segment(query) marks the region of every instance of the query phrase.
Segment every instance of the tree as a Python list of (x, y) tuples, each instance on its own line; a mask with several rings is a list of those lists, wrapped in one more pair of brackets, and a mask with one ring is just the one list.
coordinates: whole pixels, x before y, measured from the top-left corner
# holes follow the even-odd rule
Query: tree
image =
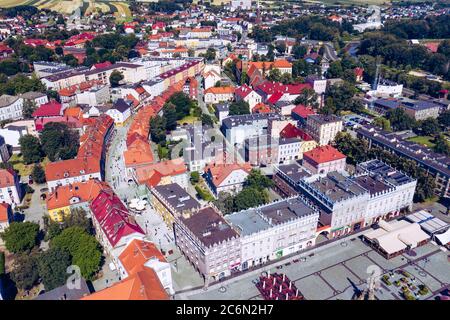
[(286, 51), (286, 45), (284, 41), (278, 41), (275, 46), (276, 50), (281, 54), (284, 54)]
[(120, 83), (124, 78), (123, 74), (119, 71), (118, 70), (114, 70), (111, 74), (109, 79), (111, 87), (116, 87), (120, 85)]
[(31, 175), (34, 181), (35, 182), (39, 184), (45, 183), (46, 181), (45, 171), (44, 170), (40, 164), (35, 164), (33, 167), (33, 169)]
[(450, 147), (449, 143), (446, 139), (444, 135), (440, 134), (442, 135), (439, 135), (435, 138), (435, 142), (434, 151), (438, 153), (442, 153), (448, 156), (450, 156)]
[(176, 107), (173, 103), (169, 102), (164, 104), (163, 109), (163, 113), (165, 120), (165, 125), (166, 123), (165, 129), (168, 130), (173, 130), (176, 128), (179, 117), (177, 113)]
[(24, 119), (30, 119), (34, 118), (32, 116), (33, 112), (37, 109), (36, 103), (34, 101), (30, 100), (25, 100), (23, 104), (23, 106), (22, 115)]
[(245, 182), (243, 186), (253, 188), (260, 190), (264, 189), (271, 188), (274, 184), (272, 180), (266, 176), (262, 174), (260, 170), (252, 169), (250, 173), (247, 177)]
[(0, 233), (0, 237), (4, 240), (6, 248), (11, 252), (16, 253), (24, 252), (30, 250), (38, 244), (39, 224), (32, 222), (27, 221), (25, 222), (13, 222), (8, 226), (3, 233)]
[(201, 121), (203, 125), (207, 125), (208, 126), (213, 127), (214, 123), (214, 122), (211, 116), (207, 114), (203, 113), (201, 117)]
[(38, 256), (37, 263), (39, 276), (41, 277), (47, 292), (61, 286), (65, 283), (69, 275), (67, 272), (67, 268), (71, 265), (71, 260), (69, 252), (65, 249), (54, 247), (42, 253)]
[(11, 278), (16, 285), (17, 289), (27, 290), (31, 289), (35, 285), (39, 278), (37, 263), (36, 254), (25, 254), (23, 253), (15, 256), (13, 266), (13, 270), (11, 273)]
[(235, 211), (234, 202), (234, 197), (228, 193), (223, 191), (218, 193), (218, 199), (214, 200), (214, 204), (222, 213), (227, 214), (231, 213)]
[(199, 182), (200, 178), (200, 176), (198, 172), (196, 171), (192, 171), (194, 172), (191, 172), (190, 176), (190, 180), (192, 184), (197, 184)]
[(281, 73), (279, 69), (273, 69), (269, 71), (269, 74), (267, 78), (268, 80), (276, 82), (280, 82), (281, 80)]
[(301, 59), (306, 55), (307, 51), (307, 47), (297, 43), (293, 46), (292, 51), (292, 52), (295, 58), (297, 59)]
[(438, 118), (438, 121), (440, 125), (444, 126), (444, 128), (450, 127), (450, 110), (448, 110), (441, 113)]
[(72, 258), (71, 264), (76, 265), (80, 268), (82, 276), (90, 281), (98, 270), (100, 265), (102, 253), (99, 244), (95, 238), (87, 233), (81, 227), (69, 227), (61, 232), (61, 234), (52, 239), (50, 243), (50, 248), (59, 248), (66, 249), (70, 254)]
[(194, 106), (194, 101), (190, 99), (188, 95), (183, 92), (179, 92), (175, 93), (169, 98), (167, 102), (172, 104), (175, 105), (178, 119), (181, 119), (190, 114), (190, 110), (195, 107)]
[(23, 156), (24, 163), (27, 164), (35, 163), (40, 162), (43, 156), (43, 153), (41, 147), (40, 142), (38, 138), (32, 135), (28, 134), (26, 134), (19, 138), (19, 144), (21, 148), (21, 152)]
[(302, 104), (306, 106), (311, 106), (315, 108), (319, 107), (318, 100), (318, 95), (313, 89), (305, 88), (294, 101), (294, 104), (299, 105), (297, 104)]
[(85, 210), (81, 208), (75, 208), (73, 209), (72, 209), (70, 214), (63, 217), (63, 221), (62, 222), (63, 228), (77, 227), (81, 228), (90, 235), (92, 232), (92, 223), (91, 219), (87, 216), (87, 214)]
[(163, 141), (166, 141), (166, 119), (158, 115), (156, 116), (151, 118), (150, 121), (150, 132), (151, 140), (156, 143), (159, 143)]
[(343, 72), (344, 72), (340, 61), (338, 60), (331, 63), (329, 68), (327, 71), (327, 77), (330, 78), (340, 78), (343, 76)]
[(230, 106), (229, 111), (229, 115), (237, 115), (250, 114), (250, 108), (248, 103), (242, 100), (238, 102), (233, 102)]
[(336, 114), (340, 114), (343, 111), (360, 111), (362, 105), (354, 100), (353, 97), (357, 91), (356, 87), (352, 84), (346, 81), (343, 82), (343, 83), (330, 86), (326, 91), (325, 95), (329, 101), (334, 106)]
[(67, 54), (69, 55), (65, 55), (62, 59), (64, 63), (68, 65), (73, 67), (77, 67), (79, 63), (78, 62), (77, 58), (73, 55), (71, 54)]
[(429, 118), (425, 120), (424, 120), (419, 123), (418, 122), (417, 128), (420, 128), (423, 135), (432, 136), (439, 134), (440, 130), (440, 128), (439, 123), (437, 119)]
[(204, 56), (207, 61), (211, 61), (215, 60), (216, 56), (216, 50), (214, 48), (210, 47), (211, 48), (208, 48), (205, 54), (204, 55)]
[(73, 159), (77, 154), (79, 146), (79, 139), (78, 132), (70, 129), (68, 127), (65, 123), (50, 122), (46, 124), (40, 134), (40, 138), (43, 150), (48, 157), (51, 161)]
[(239, 211), (258, 206), (265, 204), (269, 201), (268, 195), (265, 190), (260, 190), (257, 188), (252, 187), (248, 187), (243, 189), (242, 191), (237, 194), (234, 200), (235, 206), (235, 210)]
[(415, 126), (415, 120), (407, 114), (406, 114), (404, 110), (400, 108), (395, 108), (395, 109), (388, 111), (386, 115), (387, 119), (390, 121), (392, 128), (396, 131), (410, 130), (411, 129)]
[(385, 131), (389, 131), (393, 130), (391, 128), (390, 121), (387, 119), (383, 117), (378, 117), (377, 119), (376, 117), (372, 123), (372, 125), (379, 127), (383, 130)]

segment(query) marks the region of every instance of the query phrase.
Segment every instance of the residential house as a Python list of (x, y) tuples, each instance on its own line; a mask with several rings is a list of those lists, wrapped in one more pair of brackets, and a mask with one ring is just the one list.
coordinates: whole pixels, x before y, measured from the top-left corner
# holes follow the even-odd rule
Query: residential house
[(246, 163), (242, 164), (234, 163), (231, 164), (227, 163), (212, 163), (205, 168), (205, 179), (208, 185), (216, 197), (218, 196), (220, 192), (225, 192), (233, 194), (238, 192), (242, 190), (244, 183), (250, 172), (251, 168), (250, 164)]
[(23, 196), (19, 178), (17, 174), (14, 170), (10, 169), (0, 169), (0, 203), (5, 203), (10, 205), (14, 208), (21, 203), (22, 197)]
[(333, 171), (344, 171), (346, 167), (346, 156), (330, 145), (326, 145), (324, 146), (320, 146), (314, 149), (303, 154), (303, 160), (302, 165), (307, 169), (314, 174), (327, 174)]
[(226, 86), (228, 87), (209, 87), (211, 88), (205, 90), (205, 95), (204, 97), (205, 103), (210, 104), (215, 104), (221, 102), (228, 101), (232, 101), (234, 98), (235, 88), (230, 86)]

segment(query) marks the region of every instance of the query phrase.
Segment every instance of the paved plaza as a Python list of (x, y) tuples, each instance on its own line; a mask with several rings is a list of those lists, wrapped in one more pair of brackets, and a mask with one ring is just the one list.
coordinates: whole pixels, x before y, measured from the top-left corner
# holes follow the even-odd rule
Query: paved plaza
[[(297, 257), (287, 260), (282, 267), (270, 267), (270, 272), (284, 273), (294, 282), (296, 286), (307, 299), (314, 300), (332, 300), (341, 299), (346, 300), (351, 299), (358, 290), (364, 290), (369, 276), (368, 272), (378, 267), (381, 275), (397, 270), (405, 270), (417, 279), (417, 284), (423, 283), (431, 290), (431, 294), (425, 296), (424, 299), (433, 299), (436, 294), (450, 286), (450, 263), (448, 259), (449, 253), (443, 251), (436, 245), (429, 243), (410, 252), (387, 260), (356, 237), (342, 243), (338, 242), (321, 250), (313, 250), (314, 255), (310, 256), (311, 252), (307, 252)], [(192, 294), (185, 292), (183, 298), (199, 300), (204, 299), (258, 300), (262, 298), (254, 283), (258, 279), (258, 274), (253, 274), (235, 281), (231, 280), (211, 287), (207, 291), (196, 290)], [(387, 288), (382, 282), (375, 293), (376, 298), (382, 300), (397, 300), (402, 299), (397, 288)], [(263, 267), (260, 272), (267, 271)]]

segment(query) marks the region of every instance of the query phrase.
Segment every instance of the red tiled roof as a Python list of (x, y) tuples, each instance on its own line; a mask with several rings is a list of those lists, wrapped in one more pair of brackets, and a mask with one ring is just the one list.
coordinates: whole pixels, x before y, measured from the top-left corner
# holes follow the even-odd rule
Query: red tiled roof
[(304, 119), (306, 119), (309, 115), (313, 115), (317, 113), (310, 107), (308, 107), (302, 104), (300, 104), (298, 105), (292, 109), (291, 113), (294, 113)]
[(275, 93), (271, 95), (269, 99), (267, 99), (267, 103), (272, 104), (272, 105), (279, 101), (282, 97), (285, 94), (279, 91), (278, 91), (276, 92)]
[(45, 104), (43, 104), (33, 112), (32, 116), (35, 117), (50, 117), (61, 116), (62, 114), (62, 105), (56, 101), (55, 100), (51, 100), (51, 101)]
[(312, 160), (314, 163), (319, 164), (325, 163), (327, 162), (334, 161), (347, 158), (346, 157), (346, 156), (330, 145), (324, 145), (326, 146), (321, 146), (314, 149), (303, 154), (305, 160)]
[(241, 97), (243, 99), (251, 93), (254, 90), (247, 85), (245, 84), (235, 89), (235, 95)]
[(136, 233), (144, 235), (144, 232), (129, 213), (128, 210), (114, 192), (107, 192), (102, 190), (95, 200), (91, 201), (90, 208), (94, 217), (97, 221), (112, 247), (114, 248), (119, 241), (124, 237)]
[(308, 89), (312, 89), (312, 86), (308, 83), (293, 84), (283, 85), (282, 83), (278, 82), (265, 81), (256, 88), (266, 94), (274, 94), (274, 93), (279, 91), (280, 92), (287, 93), (292, 95), (296, 95), (300, 94), (303, 90)]
[(312, 137), (302, 130), (290, 123), (288, 123), (284, 129), (280, 132), (280, 136), (284, 138), (300, 138), (305, 141), (309, 141), (313, 140)]

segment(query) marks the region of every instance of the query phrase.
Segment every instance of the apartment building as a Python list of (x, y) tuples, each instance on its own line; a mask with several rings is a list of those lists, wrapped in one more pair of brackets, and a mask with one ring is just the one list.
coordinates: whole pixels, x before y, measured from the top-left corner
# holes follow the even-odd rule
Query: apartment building
[(226, 277), (239, 270), (241, 265), (241, 251), (239, 235), (220, 214), (211, 207), (207, 207), (200, 210), (195, 214), (187, 218), (181, 217), (174, 225), (175, 240), (176, 244), (186, 258), (193, 266), (205, 279), (206, 285), (212, 281), (217, 281)]
[(284, 199), (273, 203), (227, 215), (224, 219), (240, 234), (241, 250), (241, 264), (240, 268), (243, 270), (265, 263), (269, 261), (279, 259), (283, 257), (305, 249), (315, 244), (316, 232), (319, 216), (319, 212), (311, 207), (298, 197)]
[(175, 183), (171, 183), (164, 185), (158, 185), (150, 188), (151, 194), (152, 194), (151, 201), (153, 207), (156, 211), (163, 219), (171, 230), (176, 218), (177, 219), (181, 216), (188, 216), (200, 209), (200, 203), (189, 195), (182, 187)]
[(311, 135), (313, 139), (317, 141), (320, 146), (330, 144), (335, 138), (338, 133), (343, 130), (343, 121), (339, 117), (332, 115), (315, 114), (307, 116), (306, 128), (307, 132)]
[(0, 96), (0, 121), (7, 120), (14, 120), (18, 119), (22, 117), (22, 112), (24, 100), (22, 97), (18, 97), (4, 94)]
[(210, 104), (215, 104), (220, 102), (231, 101), (234, 99), (235, 88), (230, 86), (226, 86), (228, 87), (211, 87), (205, 90), (205, 95), (204, 97), (205, 103)]
[(426, 170), (426, 172), (435, 178), (435, 188), (434, 192), (438, 196), (446, 198), (450, 198), (450, 157), (443, 154), (439, 154), (434, 152), (430, 149), (408, 141), (404, 141), (394, 134), (382, 131), (372, 126), (365, 126), (357, 129), (357, 136), (368, 141), (370, 147), (375, 146), (381, 148), (399, 156), (415, 162), (420, 167)]

